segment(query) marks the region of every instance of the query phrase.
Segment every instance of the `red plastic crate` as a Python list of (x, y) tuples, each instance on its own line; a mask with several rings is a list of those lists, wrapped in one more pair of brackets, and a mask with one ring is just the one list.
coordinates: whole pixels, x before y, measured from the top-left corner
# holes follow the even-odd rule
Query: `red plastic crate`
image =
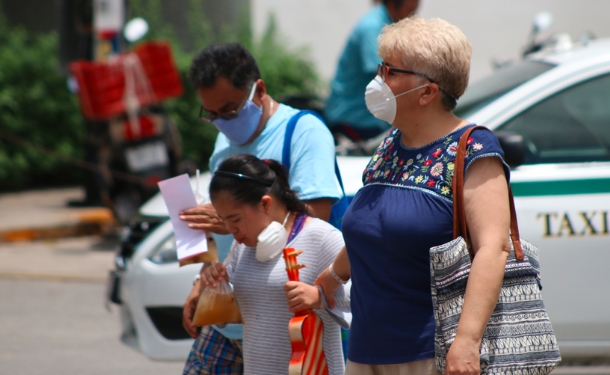
[[(71, 63), (69, 68), (79, 84), (79, 98), (82, 111), (85, 117), (92, 120), (103, 120), (118, 116), (126, 113), (124, 96), (125, 92), (125, 77), (124, 64), (127, 54), (122, 54), (108, 61), (96, 62), (81, 60)], [(148, 106), (169, 98), (180, 96), (183, 91), (181, 79), (172, 57), (170, 46), (165, 42), (147, 42), (136, 47), (133, 52), (138, 56), (151, 91), (139, 89), (135, 91), (135, 95), (138, 99), (140, 106)]]

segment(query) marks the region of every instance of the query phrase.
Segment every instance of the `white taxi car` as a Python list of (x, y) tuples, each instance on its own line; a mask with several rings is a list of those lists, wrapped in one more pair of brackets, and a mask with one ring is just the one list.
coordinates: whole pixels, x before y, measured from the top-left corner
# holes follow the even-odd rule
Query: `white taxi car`
[[(585, 45), (575, 45), (564, 51), (545, 51), (498, 71), (470, 86), (455, 112), (461, 117), (488, 127), (496, 133), (506, 153), (506, 160), (512, 166), (511, 179), (522, 237), (539, 246), (542, 271), (543, 297), (556, 333), (563, 359), (610, 357), (610, 296), (604, 287), (610, 284), (610, 234), (610, 40), (594, 40)], [(181, 327), (181, 308), (191, 287), (191, 282), (199, 266), (178, 267), (170, 223), (165, 222), (152, 231), (137, 247), (133, 255), (119, 262), (124, 270), (119, 272), (120, 281), (113, 290), (122, 312), (123, 337), (137, 344), (151, 358), (184, 360), (192, 342)], [(348, 195), (353, 196), (361, 185), (361, 174), (368, 161), (368, 157), (339, 157), (339, 164)], [(143, 215), (166, 217), (165, 206), (158, 196), (140, 209)]]

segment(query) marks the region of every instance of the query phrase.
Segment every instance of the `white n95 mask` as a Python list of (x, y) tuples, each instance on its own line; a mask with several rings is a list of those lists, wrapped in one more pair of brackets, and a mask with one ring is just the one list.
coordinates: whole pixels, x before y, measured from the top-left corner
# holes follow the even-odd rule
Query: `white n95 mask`
[(396, 114), (396, 98), (429, 85), (430, 84), (425, 84), (412, 89), (397, 95), (394, 95), (391, 89), (383, 80), (380, 76), (376, 76), (366, 87), (365, 96), (365, 101), (368, 109), (373, 115), (375, 117), (391, 124), (394, 122)]
[(286, 245), (288, 237), (288, 233), (284, 226), (288, 219), (290, 211), (282, 224), (276, 221), (272, 221), (257, 237), (258, 242), (256, 246), (256, 251), (255, 255), (258, 261), (263, 262), (269, 261), (277, 256), (283, 249)]

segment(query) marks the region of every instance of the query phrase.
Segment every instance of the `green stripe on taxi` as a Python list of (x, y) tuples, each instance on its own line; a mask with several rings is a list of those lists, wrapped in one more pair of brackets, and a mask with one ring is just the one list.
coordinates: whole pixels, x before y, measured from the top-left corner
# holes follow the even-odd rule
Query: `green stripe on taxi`
[(514, 196), (550, 196), (563, 195), (586, 194), (593, 194), (610, 193), (610, 179), (605, 178), (599, 179), (560, 180), (550, 181), (539, 181), (517, 182), (511, 182)]

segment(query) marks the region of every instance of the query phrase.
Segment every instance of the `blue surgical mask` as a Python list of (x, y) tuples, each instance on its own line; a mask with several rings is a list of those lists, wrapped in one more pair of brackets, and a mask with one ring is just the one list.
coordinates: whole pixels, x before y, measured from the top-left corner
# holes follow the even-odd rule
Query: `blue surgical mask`
[(248, 98), (243, 107), (235, 118), (228, 120), (222, 118), (218, 118), (212, 121), (216, 128), (221, 132), (233, 143), (239, 145), (243, 145), (253, 136), (257, 129), (262, 115), (262, 110), (251, 101), (256, 91), (256, 84), (254, 84)]

